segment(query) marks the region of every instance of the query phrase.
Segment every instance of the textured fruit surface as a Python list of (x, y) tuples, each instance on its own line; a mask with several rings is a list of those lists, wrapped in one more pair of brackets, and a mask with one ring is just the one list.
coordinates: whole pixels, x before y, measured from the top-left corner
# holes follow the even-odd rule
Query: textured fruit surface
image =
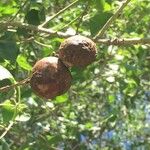
[(64, 93), (70, 88), (71, 84), (72, 77), (70, 72), (66, 66), (61, 62), (61, 60), (56, 57), (46, 57), (42, 59), (38, 61), (37, 61), (33, 68), (32, 73), (33, 73), (32, 77), (30, 81), (30, 85), (31, 85), (33, 91), (39, 96), (43, 98), (50, 99), (55, 97)]
[(63, 62), (66, 66), (71, 67), (73, 66), (78, 67), (84, 67), (90, 64), (95, 60), (96, 56), (97, 49), (96, 48), (96, 44), (90, 39), (86, 37), (78, 35), (77, 35), (66, 39), (60, 46), (58, 53), (59, 57)]

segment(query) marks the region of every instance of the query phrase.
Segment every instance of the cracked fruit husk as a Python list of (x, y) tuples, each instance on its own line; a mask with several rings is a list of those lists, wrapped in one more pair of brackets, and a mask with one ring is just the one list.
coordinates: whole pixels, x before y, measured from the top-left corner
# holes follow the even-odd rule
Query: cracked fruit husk
[(47, 99), (51, 99), (62, 94), (63, 94), (70, 88), (71, 84), (72, 77), (70, 72), (68, 69), (62, 62), (59, 58), (55, 57), (46, 57), (42, 59), (36, 62), (36, 63), (33, 67), (32, 74), (33, 74), (31, 78), (30, 83), (32, 89), (34, 93), (40, 97)]
[(67, 67), (81, 67), (79, 68), (85, 67), (90, 64), (94, 61), (95, 61), (96, 57), (97, 50), (96, 48), (96, 44), (90, 39), (86, 37), (80, 35), (77, 35), (70, 37), (65, 40), (61, 44), (59, 48), (59, 49), (58, 53), (59, 57)]

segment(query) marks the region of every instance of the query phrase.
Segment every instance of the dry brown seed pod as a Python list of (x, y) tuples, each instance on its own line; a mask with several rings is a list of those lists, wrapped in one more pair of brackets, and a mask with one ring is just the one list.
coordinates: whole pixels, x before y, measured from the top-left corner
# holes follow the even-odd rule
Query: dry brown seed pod
[(70, 88), (71, 84), (72, 77), (70, 72), (67, 67), (63, 64), (61, 60), (56, 57), (46, 57), (42, 59), (36, 62), (36, 63), (33, 67), (32, 73), (33, 73), (30, 83), (32, 89), (35, 93), (37, 95), (40, 97), (48, 99), (51, 99), (64, 93)]
[(67, 67), (73, 67), (73, 66), (77, 67), (81, 67), (81, 68), (86, 66), (92, 63), (96, 58), (97, 49), (96, 48), (96, 44), (90, 39), (86, 37), (80, 35), (77, 35), (70, 37), (65, 40), (65, 41), (61, 43), (58, 53), (59, 57)]

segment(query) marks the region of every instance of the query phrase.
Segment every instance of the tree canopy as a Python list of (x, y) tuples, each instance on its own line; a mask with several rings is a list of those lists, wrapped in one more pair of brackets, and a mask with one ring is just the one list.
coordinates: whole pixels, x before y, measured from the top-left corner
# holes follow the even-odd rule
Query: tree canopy
[[(150, 63), (150, 0), (60, 0), (1, 0), (0, 3), (0, 149), (5, 150), (101, 150), (134, 150), (138, 149), (147, 150), (150, 146)], [(45, 57), (56, 56), (60, 45), (65, 39), (77, 34), (87, 37), (96, 42), (97, 52), (96, 60), (86, 67), (82, 68), (73, 67), (69, 69), (72, 76), (72, 81), (71, 86), (65, 94), (47, 100), (36, 95), (28, 83), (30, 82), (32, 68), (37, 61)]]

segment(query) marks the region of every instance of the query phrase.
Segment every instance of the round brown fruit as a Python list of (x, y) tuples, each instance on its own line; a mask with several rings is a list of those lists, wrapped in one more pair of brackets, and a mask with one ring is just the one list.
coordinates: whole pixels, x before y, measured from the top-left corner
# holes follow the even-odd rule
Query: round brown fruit
[(72, 77), (70, 72), (66, 66), (61, 62), (61, 60), (56, 57), (46, 57), (42, 59), (38, 61), (37, 61), (33, 68), (32, 73), (33, 74), (30, 81), (30, 86), (31, 84), (32, 89), (35, 93), (37, 95), (43, 98), (50, 99), (51, 99), (64, 93), (70, 88), (71, 84)]
[(81, 67), (85, 67), (90, 64), (95, 60), (97, 51), (96, 46), (96, 44), (90, 39), (86, 37), (80, 35), (77, 35), (70, 37), (65, 40), (60, 46), (58, 53), (59, 57), (67, 67), (74, 67), (72, 66), (83, 68)]

